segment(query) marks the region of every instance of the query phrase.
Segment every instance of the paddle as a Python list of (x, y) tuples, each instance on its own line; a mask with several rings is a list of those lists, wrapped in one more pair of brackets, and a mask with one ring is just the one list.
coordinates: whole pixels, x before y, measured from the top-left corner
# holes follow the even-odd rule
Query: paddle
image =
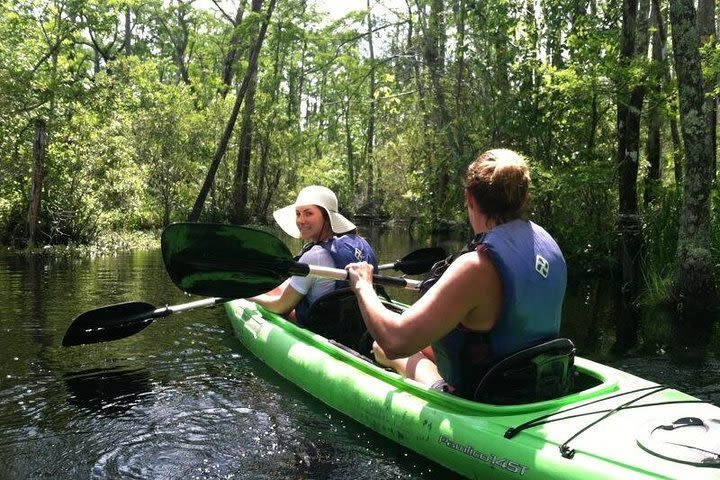
[[(248, 298), (273, 289), (292, 276), (316, 276), (338, 280), (347, 280), (348, 272), (343, 269), (316, 266), (296, 262), (285, 244), (271, 233), (247, 227), (229, 225), (198, 223), (175, 223), (164, 229), (161, 239), (161, 248), (166, 269), (172, 281), (182, 290), (196, 295), (231, 298)], [(374, 275), (374, 282), (381, 285), (394, 286), (417, 290), (420, 284), (418, 280)]]
[[(155, 319), (197, 308), (212, 307), (226, 302), (233, 298), (248, 297), (272, 289), (285, 279), (285, 270), (278, 271), (275, 267), (280, 264), (284, 268), (297, 268), (308, 273), (343, 280), (348, 276), (346, 270), (311, 267), (295, 262), (284, 244), (270, 234), (257, 230), (240, 227), (200, 224), (177, 224), (183, 227), (170, 226), (163, 234), (163, 257), (167, 264), (180, 269), (178, 280), (188, 282), (193, 286), (198, 280), (204, 288), (216, 289), (220, 284), (223, 290), (242, 294), (208, 298), (178, 305), (157, 308), (153, 305), (145, 302), (127, 302), (98, 308), (82, 313), (75, 318), (66, 332), (62, 343), (65, 347), (116, 340), (130, 336), (141, 331), (151, 324)], [(375, 276), (379, 281), (409, 288), (416, 289), (419, 282), (399, 278)], [(237, 258), (250, 257), (240, 270), (227, 271), (227, 264), (216, 270), (208, 269), (215, 262), (227, 261), (228, 265), (238, 263)], [(203, 271), (196, 275), (192, 275), (193, 267), (187, 267), (198, 260), (198, 254), (201, 258)], [(178, 262), (178, 249), (188, 253), (187, 260)], [(210, 243), (195, 244), (199, 239)], [(226, 257), (237, 253), (238, 257)], [(413, 257), (413, 252), (404, 258)], [(183, 246), (192, 248), (184, 251)]]
[(75, 318), (66, 332), (62, 342), (65, 347), (116, 340), (130, 336), (141, 331), (151, 324), (154, 319), (163, 317), (191, 309), (214, 306), (225, 302), (230, 299), (216, 298), (207, 298), (183, 304), (158, 308), (151, 304), (143, 302), (127, 302), (98, 308), (82, 313)]
[(408, 254), (401, 259), (391, 263), (382, 264), (378, 266), (378, 270), (394, 269), (402, 272), (408, 275), (415, 275), (428, 272), (436, 262), (443, 260), (447, 257), (446, 251), (440, 247), (429, 247), (416, 250)]

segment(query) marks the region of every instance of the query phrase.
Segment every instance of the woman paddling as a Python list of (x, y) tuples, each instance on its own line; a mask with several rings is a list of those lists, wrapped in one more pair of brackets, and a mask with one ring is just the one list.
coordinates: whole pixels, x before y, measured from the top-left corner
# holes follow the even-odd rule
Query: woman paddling
[[(373, 351), (378, 362), (422, 383), (468, 398), (472, 397), (481, 378), (495, 362), (515, 352), (558, 336), (567, 275), (565, 261), (557, 244), (545, 230), (522, 217), (527, 202), (530, 179), (528, 167), (519, 154), (503, 148), (484, 152), (468, 167), (465, 180), (465, 196), (468, 218), (475, 235), (469, 251), (458, 256), (427, 283), (431, 286), (421, 298), (401, 315), (385, 308), (372, 287), (372, 267), (364, 263), (348, 264), (351, 287), (356, 295), (368, 330), (375, 340)], [(427, 345), (432, 345), (434, 355), (428, 355)]]
[[(302, 249), (297, 259), (300, 262), (313, 265), (337, 268), (343, 268), (350, 263), (362, 261), (370, 264), (373, 268), (377, 269), (377, 260), (373, 249), (365, 239), (358, 235), (356, 226), (345, 217), (338, 212), (338, 202), (335, 193), (327, 187), (312, 185), (302, 189), (294, 203), (273, 212), (273, 216), (277, 223), (288, 235), (308, 242)], [(311, 305), (321, 297), (348, 284), (313, 276), (293, 276), (271, 291), (257, 296), (251, 300), (276, 313), (285, 315), (295, 313), (289, 316), (302, 325), (306, 323)]]

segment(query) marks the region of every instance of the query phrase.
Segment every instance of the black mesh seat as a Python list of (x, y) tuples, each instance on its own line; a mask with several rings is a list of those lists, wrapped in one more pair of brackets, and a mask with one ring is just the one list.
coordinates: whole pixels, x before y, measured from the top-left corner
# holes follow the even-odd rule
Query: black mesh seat
[(486, 403), (504, 405), (534, 402), (556, 398), (567, 394), (572, 390), (575, 371), (574, 363), (575, 346), (568, 338), (558, 338), (517, 352), (499, 361), (484, 375), (475, 390), (474, 400)]
[(303, 325), (303, 327), (346, 346), (363, 355), (368, 355), (371, 350), (372, 338), (368, 334), (354, 293), (348, 288), (342, 288), (333, 291), (321, 297), (311, 305), (307, 320)]

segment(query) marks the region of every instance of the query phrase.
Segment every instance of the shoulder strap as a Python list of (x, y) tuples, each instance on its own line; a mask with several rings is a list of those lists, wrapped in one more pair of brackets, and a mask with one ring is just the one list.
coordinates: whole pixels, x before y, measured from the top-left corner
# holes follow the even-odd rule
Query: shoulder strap
[(458, 253), (451, 255), (444, 259), (434, 264), (426, 278), (422, 282), (419, 288), (421, 295), (428, 291), (430, 287), (432, 287), (444, 273), (452, 262), (461, 255), (475, 250), (484, 240), (486, 233), (482, 233), (474, 236)]
[(294, 258), (295, 261), (298, 261), (303, 254), (304, 254), (317, 244), (316, 242), (309, 242), (305, 244), (304, 244), (300, 251)]

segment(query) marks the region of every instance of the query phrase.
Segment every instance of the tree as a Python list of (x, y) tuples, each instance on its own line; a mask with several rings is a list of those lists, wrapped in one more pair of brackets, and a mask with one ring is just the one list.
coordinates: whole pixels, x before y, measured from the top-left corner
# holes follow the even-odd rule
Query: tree
[(195, 202), (191, 212), (188, 217), (188, 221), (197, 221), (202, 213), (205, 200), (214, 181), (215, 175), (220, 163), (226, 152), (242, 104), (253, 77), (256, 71), (260, 52), (271, 17), (275, 6), (276, 0), (270, 0), (266, 15), (250, 53), (249, 63), (242, 83), (238, 89), (234, 105), (208, 171), (202, 187)]
[[(375, 185), (373, 159), (375, 144), (376, 104), (376, 73), (375, 56), (373, 38), (373, 20), (370, 0), (367, 0), (367, 36), (369, 56), (368, 60), (370, 69), (368, 81), (369, 85), (368, 91), (369, 95), (369, 107), (366, 134), (366, 146), (365, 146), (367, 170), (366, 189), (368, 205), (372, 205)], [(371, 213), (374, 213), (375, 208), (371, 206)]]
[(40, 218), (41, 202), (44, 178), (45, 160), (46, 147), (47, 143), (46, 134), (46, 122), (40, 118), (35, 121), (35, 139), (33, 143), (33, 158), (31, 199), (28, 214), (28, 247), (34, 247), (36, 243), (36, 235), (38, 231), (37, 227), (40, 222)]
[[(247, 207), (248, 199), (248, 185), (253, 146), (255, 98), (257, 86), (257, 66), (251, 74), (245, 96), (237, 159), (232, 194), (231, 216), (232, 220), (239, 224), (247, 223), (248, 217)], [(257, 15), (262, 9), (262, 0), (252, 0), (252, 12)], [(248, 63), (252, 62), (252, 51)]]
[[(642, 276), (640, 265), (640, 254), (643, 241), (637, 194), (637, 180), (640, 157), (640, 120), (645, 92), (644, 79), (633, 79), (629, 73), (634, 62), (644, 59), (648, 46), (648, 32), (649, 0), (641, 0), (640, 4), (635, 0), (623, 0), (623, 18), (620, 57), (620, 63), (624, 67), (619, 88), (617, 107), (617, 158), (619, 189), (619, 203), (620, 257), (622, 273), (622, 298), (620, 323), (626, 331), (626, 337), (618, 339), (619, 344), (616, 348), (622, 349), (635, 342), (636, 329), (639, 322), (639, 314), (636, 303)], [(631, 78), (631, 82), (625, 83), (627, 78)]]
[[(713, 93), (713, 89), (717, 86), (720, 76), (716, 73), (707, 76), (704, 83), (704, 89), (706, 94), (705, 103), (705, 113), (710, 137), (711, 151), (711, 175), (714, 181), (717, 173), (717, 96)], [(717, 42), (716, 35), (716, 6), (717, 0), (699, 0), (697, 15), (701, 47), (705, 48), (707, 52), (712, 52)]]
[(718, 292), (713, 268), (712, 241), (710, 230), (710, 194), (712, 182), (712, 162), (713, 156), (711, 138), (704, 109), (705, 104), (699, 47), (700, 43), (696, 12), (692, 0), (670, 0), (670, 15), (675, 65), (678, 83), (682, 135), (685, 147), (685, 173), (683, 185), (683, 202), (680, 222), (673, 287), (674, 297), (679, 309), (691, 318), (698, 314), (715, 309), (718, 303)]

